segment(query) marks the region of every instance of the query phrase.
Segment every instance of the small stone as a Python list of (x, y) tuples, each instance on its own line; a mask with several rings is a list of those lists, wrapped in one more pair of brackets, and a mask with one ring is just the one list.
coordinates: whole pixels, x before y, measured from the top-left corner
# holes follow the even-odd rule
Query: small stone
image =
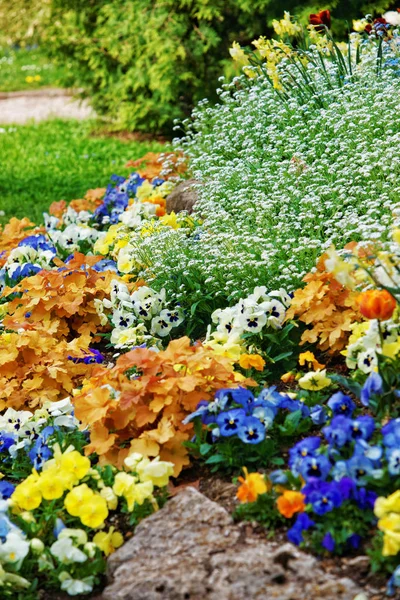
[(199, 183), (197, 180), (189, 179), (177, 185), (175, 189), (166, 197), (166, 209), (168, 213), (173, 212), (177, 213), (184, 210), (191, 214), (193, 211), (194, 206), (198, 199), (198, 194), (195, 185)]

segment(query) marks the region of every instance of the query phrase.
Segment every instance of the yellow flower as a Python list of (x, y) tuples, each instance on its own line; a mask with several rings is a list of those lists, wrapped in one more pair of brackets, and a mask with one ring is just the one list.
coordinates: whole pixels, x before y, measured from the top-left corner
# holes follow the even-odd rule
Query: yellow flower
[(331, 381), (326, 375), (326, 369), (319, 371), (311, 371), (299, 379), (299, 383), (300, 387), (307, 390), (316, 391), (320, 390), (331, 385)]
[(153, 488), (153, 483), (150, 481), (146, 481), (148, 482), (136, 483), (124, 496), (127, 502), (127, 506), (129, 513), (133, 510), (135, 502), (136, 503), (141, 506), (146, 499), (152, 498)]
[(29, 75), (27, 77), (26, 75), (25, 81), (28, 83), (32, 83), (34, 81), (34, 77)]
[(234, 61), (240, 63), (238, 64), (245, 65), (249, 62), (248, 58), (243, 50), (237, 42), (233, 42), (232, 46), (229, 50), (230, 55), (233, 59)]
[(136, 197), (141, 201), (142, 201), (150, 196), (153, 192), (153, 187), (151, 183), (147, 180), (146, 180), (137, 188)]
[(34, 510), (40, 506), (42, 499), (42, 494), (37, 484), (38, 480), (37, 472), (36, 474), (31, 475), (24, 481), (16, 487), (14, 492), (11, 498), (13, 503), (19, 508), (28, 511)]
[(172, 476), (174, 471), (174, 463), (160, 460), (158, 455), (154, 460), (150, 461), (148, 458), (144, 458), (136, 465), (135, 470), (138, 474), (141, 482), (145, 482), (150, 481), (155, 486), (160, 487), (164, 487), (168, 484), (170, 476)]
[(286, 35), (293, 37), (302, 31), (302, 27), (296, 23), (291, 21), (291, 16), (288, 11), (284, 11), (284, 18), (279, 21), (275, 20), (272, 21), (272, 25), (276, 34), (281, 37), (283, 37)]
[(376, 516), (380, 519), (385, 515), (392, 512), (396, 512), (400, 513), (400, 489), (385, 498), (386, 497), (378, 497), (375, 502), (374, 508), (374, 512)]
[(390, 513), (389, 515), (383, 518), (378, 521), (378, 528), (384, 532), (384, 542), (382, 552), (382, 556), (389, 556), (396, 555), (400, 550), (400, 514), (394, 513)]
[(113, 488), (113, 492), (118, 496), (124, 496), (133, 486), (137, 480), (137, 478), (124, 472), (119, 472), (115, 477)]
[(100, 550), (107, 556), (108, 556), (112, 553), (119, 547), (123, 544), (123, 537), (121, 533), (114, 531), (114, 527), (110, 527), (108, 533), (104, 532), (99, 532), (94, 536), (93, 541)]
[(243, 467), (245, 478), (239, 476), (237, 481), (241, 482), (236, 495), (240, 502), (243, 503), (255, 502), (260, 494), (264, 494), (271, 489), (269, 482), (267, 483), (264, 476), (260, 473), (256, 472), (249, 474), (247, 468)]
[(63, 494), (66, 488), (65, 488), (63, 479), (51, 470), (42, 473), (37, 485), (44, 499), (48, 500), (52, 500), (60, 498)]
[(81, 510), (84, 505), (91, 503), (94, 495), (94, 493), (86, 484), (82, 484), (74, 488), (68, 493), (64, 501), (64, 505), (68, 512), (72, 516), (80, 516)]
[(262, 371), (265, 365), (265, 361), (260, 355), (256, 354), (242, 354), (239, 360), (239, 364), (242, 368), (247, 369), (254, 368), (259, 371)]
[(170, 214), (166, 214), (158, 220), (164, 225), (166, 225), (174, 229), (178, 229), (180, 226), (177, 220), (177, 216), (175, 212), (173, 210)]
[(117, 508), (118, 504), (118, 499), (116, 495), (111, 487), (103, 487), (100, 491), (100, 496), (106, 500), (107, 504), (109, 510), (114, 510)]
[(303, 366), (307, 364), (308, 368), (312, 368), (311, 367), (315, 370), (319, 369), (323, 369), (325, 365), (319, 363), (316, 359), (313, 353), (309, 351), (305, 351), (307, 352), (300, 353), (299, 356), (299, 366)]
[(364, 31), (367, 23), (365, 19), (361, 19), (357, 20), (353, 20), (353, 30), (358, 33), (360, 33)]
[(62, 456), (60, 462), (61, 468), (73, 475), (77, 482), (84, 477), (88, 472), (91, 466), (90, 459), (86, 457), (81, 455), (78, 451), (75, 450), (71, 452)]
[(82, 523), (88, 527), (95, 529), (103, 525), (105, 520), (109, 513), (106, 500), (97, 494), (93, 494), (89, 502), (83, 503), (80, 509), (79, 515), (78, 515)]

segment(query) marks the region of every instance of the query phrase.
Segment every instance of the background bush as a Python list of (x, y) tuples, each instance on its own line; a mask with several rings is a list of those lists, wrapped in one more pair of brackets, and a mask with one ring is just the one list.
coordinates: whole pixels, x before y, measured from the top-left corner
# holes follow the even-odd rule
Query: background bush
[(73, 70), (65, 84), (84, 89), (98, 112), (110, 116), (117, 128), (156, 131), (168, 129), (174, 119), (187, 115), (196, 101), (206, 97), (214, 100), (218, 77), (227, 69), (232, 69), (228, 49), (234, 39), (245, 45), (261, 34), (268, 33), (272, 19), (281, 17), (284, 9), (305, 19), (309, 13), (324, 8), (331, 8), (337, 19), (335, 27), (344, 31), (346, 19), (358, 18), (367, 12), (380, 13), (391, 5), (390, 0), (367, 2), (363, 0), (331, 0), (326, 2), (286, 0), (284, 4), (278, 0), (0, 0), (0, 28), (11, 42), (42, 40), (53, 57), (62, 62), (72, 62)]

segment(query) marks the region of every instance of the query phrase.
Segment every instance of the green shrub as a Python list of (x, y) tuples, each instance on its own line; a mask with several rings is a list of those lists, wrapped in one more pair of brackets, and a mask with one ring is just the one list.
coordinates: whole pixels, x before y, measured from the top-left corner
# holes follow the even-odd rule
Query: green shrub
[(233, 67), (227, 50), (235, 39), (244, 46), (260, 35), (268, 33), (272, 19), (282, 17), (283, 8), (306, 19), (310, 12), (329, 7), (343, 20), (336, 23), (344, 31), (344, 20), (362, 16), (366, 10), (379, 13), (390, 5), (390, 0), (367, 2), (363, 0), (330, 0), (326, 2), (293, 0), (286, 0), (284, 5), (278, 0), (49, 0), (39, 3), (39, 18), (31, 10), (38, 0), (0, 0), (0, 30), (7, 31), (8, 15), (12, 14), (13, 25), (11, 33), (15, 41), (36, 35), (45, 41), (47, 50), (61, 63), (73, 62), (73, 74), (63, 83), (83, 89), (90, 96), (96, 111), (111, 117), (117, 128), (139, 129), (148, 131), (167, 130), (174, 119), (186, 116), (197, 101), (205, 97), (214, 100), (218, 77)]

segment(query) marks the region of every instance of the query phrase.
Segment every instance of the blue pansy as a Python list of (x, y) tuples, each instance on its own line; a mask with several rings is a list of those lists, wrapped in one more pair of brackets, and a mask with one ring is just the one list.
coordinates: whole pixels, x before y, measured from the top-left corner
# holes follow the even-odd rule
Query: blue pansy
[(10, 277), (14, 281), (21, 279), (34, 275), (42, 270), (42, 267), (30, 263), (26, 263), (19, 266), (15, 269)]
[(53, 455), (52, 450), (44, 443), (42, 439), (39, 438), (29, 452), (28, 455), (33, 465), (36, 470), (40, 470), (45, 462), (50, 459)]
[(327, 403), (327, 405), (332, 411), (334, 416), (341, 415), (347, 417), (351, 417), (355, 409), (355, 405), (350, 396), (346, 395), (339, 391), (331, 396), (331, 397)]
[(306, 495), (306, 499), (307, 503), (311, 504), (315, 513), (321, 516), (328, 512), (329, 512), (338, 507), (342, 504), (342, 498), (336, 482), (327, 482), (319, 480), (312, 480), (303, 488), (302, 493)]
[(382, 426), (381, 432), (383, 436), (383, 441), (384, 445), (389, 447), (394, 446), (400, 447), (400, 418), (397, 418), (390, 421), (383, 427)]
[(359, 488), (355, 488), (353, 492), (353, 497), (357, 504), (361, 509), (366, 509), (373, 510), (377, 497), (378, 497), (376, 493), (363, 487)]
[[(258, 396), (257, 401), (266, 401), (278, 407), (280, 407), (283, 397), (280, 393), (276, 391), (276, 386), (271, 386), (271, 387), (263, 389)], [(284, 396), (285, 398), (288, 396)]]
[(239, 426), (237, 434), (240, 439), (245, 443), (257, 444), (263, 441), (265, 438), (266, 431), (264, 425), (255, 417), (246, 417), (243, 423)]
[(327, 416), (325, 408), (321, 405), (315, 405), (315, 406), (311, 408), (310, 416), (312, 421), (315, 425), (321, 425), (325, 423), (327, 419)]
[(92, 267), (96, 272), (113, 271), (113, 272), (118, 273), (117, 263), (114, 260), (110, 259), (103, 259), (98, 262)]
[(283, 395), (280, 404), (279, 408), (289, 410), (289, 412), (294, 412), (300, 409), (302, 418), (308, 417), (310, 414), (310, 410), (308, 406), (302, 402), (298, 400), (292, 400), (289, 396)]
[[(193, 420), (198, 417), (202, 417), (202, 422), (205, 423), (204, 418), (209, 416), (209, 402), (205, 400), (201, 400), (198, 404), (195, 411), (188, 415), (182, 422), (185, 425), (189, 423)], [(211, 422), (215, 422), (215, 418), (213, 415)]]
[(298, 515), (296, 520), (294, 524), (288, 531), (287, 536), (290, 542), (298, 546), (303, 540), (303, 531), (307, 530), (314, 526), (315, 522), (311, 520), (307, 513), (303, 512)]
[(379, 446), (373, 446), (369, 445), (366, 441), (362, 439), (358, 439), (354, 447), (354, 455), (363, 455), (372, 460), (375, 466), (380, 466), (379, 462), (383, 454), (383, 449)]
[(321, 542), (323, 547), (330, 552), (333, 552), (335, 548), (335, 541), (333, 537), (330, 532), (327, 532), (323, 538), (322, 542)]
[(362, 388), (360, 396), (361, 403), (365, 406), (368, 406), (371, 396), (375, 394), (381, 394), (383, 390), (383, 381), (379, 373), (372, 371), (366, 380)]
[(316, 450), (320, 447), (321, 442), (320, 438), (315, 436), (311, 436), (299, 442), (289, 450), (289, 466), (292, 470), (295, 475), (298, 475), (298, 469), (304, 459), (308, 456), (313, 456), (316, 454)]
[(348, 473), (351, 478), (355, 481), (358, 486), (362, 486), (368, 483), (368, 479), (372, 477), (376, 477), (377, 474), (372, 461), (366, 457), (361, 455), (355, 455), (347, 461), (346, 461)]
[(0, 452), (2, 452), (8, 450), (15, 442), (15, 437), (12, 433), (6, 432), (2, 431), (4, 432), (0, 432)]
[(344, 416), (337, 416), (332, 419), (330, 424), (322, 430), (325, 437), (329, 444), (340, 448), (346, 444), (350, 440), (350, 436), (351, 420)]
[(251, 391), (247, 389), (242, 387), (235, 388), (226, 390), (227, 395), (229, 396), (232, 402), (240, 405), (247, 411), (251, 411), (253, 407), (254, 401), (254, 397)]
[(286, 473), (283, 470), (279, 469), (275, 470), (270, 473), (269, 474), (269, 478), (272, 484), (277, 485), (283, 485), (287, 484), (288, 480)]
[(55, 525), (53, 529), (53, 534), (55, 538), (59, 538), (58, 537), (62, 530), (66, 528), (65, 524), (63, 522), (60, 518), (57, 517), (55, 523)]
[(307, 456), (302, 462), (299, 468), (299, 472), (305, 481), (307, 481), (311, 478), (325, 479), (329, 473), (331, 466), (330, 462), (326, 456), (322, 455), (316, 456)]
[(387, 584), (387, 588), (386, 592), (387, 596), (394, 596), (396, 593), (396, 587), (400, 587), (400, 565), (398, 566), (397, 566)]
[(253, 409), (252, 416), (256, 418), (263, 424), (266, 429), (270, 428), (274, 420), (275, 416), (274, 410), (266, 403), (263, 405), (258, 405)]
[(33, 235), (27, 237), (18, 243), (18, 247), (24, 246), (28, 246), (32, 248), (37, 251), (41, 250), (44, 251), (51, 251), (55, 256), (57, 252), (53, 244), (43, 235)]
[(157, 187), (163, 184), (165, 180), (164, 179), (159, 177), (155, 177), (151, 182), (153, 186)]
[(368, 415), (365, 415), (351, 421), (350, 430), (350, 435), (352, 439), (357, 440), (361, 439), (367, 441), (370, 439), (375, 428), (375, 423), (374, 418)]
[(391, 475), (400, 475), (400, 448), (390, 447), (386, 449), (386, 456), (388, 463), (388, 470)]
[(0, 498), (4, 500), (10, 498), (13, 493), (15, 489), (15, 486), (9, 482), (5, 480), (1, 480), (0, 483)]
[(237, 434), (239, 428), (244, 422), (246, 418), (246, 412), (242, 409), (233, 409), (228, 411), (220, 413), (217, 417), (216, 421), (220, 430), (221, 435), (225, 437), (231, 436)]

